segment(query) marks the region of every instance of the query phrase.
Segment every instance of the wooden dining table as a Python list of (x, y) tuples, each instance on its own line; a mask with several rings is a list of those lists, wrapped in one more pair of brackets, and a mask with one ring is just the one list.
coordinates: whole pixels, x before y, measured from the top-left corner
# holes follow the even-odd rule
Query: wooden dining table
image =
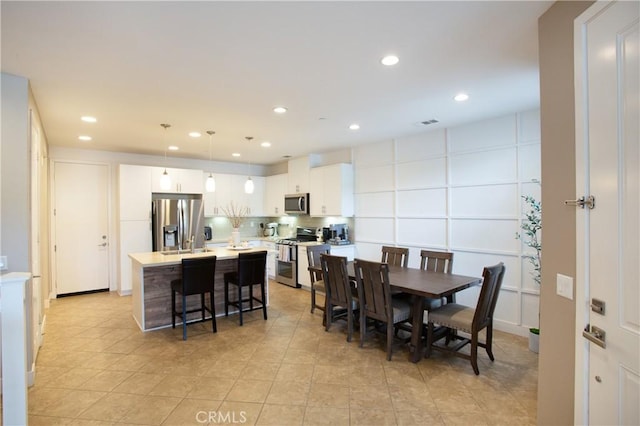
[[(446, 298), (448, 302), (455, 302), (455, 293), (470, 287), (481, 284), (482, 278), (424, 270), (416, 268), (408, 268), (389, 265), (389, 279), (392, 291), (410, 294), (412, 301), (412, 329), (410, 345), (410, 360), (415, 363), (421, 359), (423, 354), (422, 336), (423, 324), (424, 297), (437, 299)], [(347, 271), (350, 278), (355, 280), (355, 269), (351, 260), (347, 264)]]

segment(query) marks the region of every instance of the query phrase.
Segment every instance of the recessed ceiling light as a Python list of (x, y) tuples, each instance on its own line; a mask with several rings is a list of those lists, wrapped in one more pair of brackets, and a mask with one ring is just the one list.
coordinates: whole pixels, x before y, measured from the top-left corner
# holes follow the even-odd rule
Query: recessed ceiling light
[(397, 56), (393, 55), (389, 55), (382, 58), (381, 61), (382, 64), (387, 66), (391, 66), (395, 65), (399, 62), (399, 58)]
[(167, 150), (168, 148), (168, 150), (175, 151), (179, 150), (179, 147), (178, 146), (170, 145), (172, 146), (168, 146)]
[(98, 121), (97, 120), (95, 117), (89, 116), (82, 116), (81, 119), (82, 121), (90, 123), (94, 123)]
[(359, 124), (353, 123), (355, 124), (351, 124), (349, 127), (350, 130), (356, 130), (360, 129), (360, 128)]
[(273, 110), (275, 113), (282, 114), (287, 112), (287, 108), (286, 108), (282, 106), (276, 106), (278, 107), (274, 107)]
[(265, 147), (270, 147), (271, 145), (272, 144), (268, 141), (265, 141), (261, 143), (261, 146), (267, 148)]
[(454, 98), (455, 101), (462, 102), (468, 100), (469, 98), (468, 94), (464, 93), (458, 93)]
[(193, 138), (196, 138), (201, 137), (201, 133), (197, 132), (193, 131), (195, 132), (190, 132), (188, 135)]
[(235, 157), (239, 157), (242, 155), (239, 153), (232, 153), (232, 156)]
[(83, 135), (81, 136), (79, 136), (78, 139), (82, 141), (91, 141), (92, 139), (92, 137)]

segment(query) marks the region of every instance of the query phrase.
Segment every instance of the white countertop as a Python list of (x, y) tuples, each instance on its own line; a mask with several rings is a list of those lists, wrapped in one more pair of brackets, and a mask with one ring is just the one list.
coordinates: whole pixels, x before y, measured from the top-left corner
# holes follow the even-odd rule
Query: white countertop
[(262, 251), (268, 251), (267, 247), (260, 246), (258, 247), (251, 247), (239, 249), (234, 249), (226, 247), (220, 247), (210, 248), (205, 251), (197, 253), (191, 253), (187, 252), (179, 254), (163, 254), (159, 252), (130, 253), (129, 257), (144, 267), (170, 265), (180, 264), (183, 259), (195, 258), (211, 256), (215, 255), (220, 260), (237, 258), (239, 253)]

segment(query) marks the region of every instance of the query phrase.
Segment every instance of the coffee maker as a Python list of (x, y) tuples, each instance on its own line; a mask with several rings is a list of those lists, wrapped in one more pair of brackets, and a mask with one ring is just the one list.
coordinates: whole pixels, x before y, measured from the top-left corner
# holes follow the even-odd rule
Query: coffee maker
[(351, 243), (349, 239), (348, 226), (347, 224), (332, 224), (328, 227), (324, 227), (322, 232), (324, 241), (330, 244), (339, 245), (343, 245)]

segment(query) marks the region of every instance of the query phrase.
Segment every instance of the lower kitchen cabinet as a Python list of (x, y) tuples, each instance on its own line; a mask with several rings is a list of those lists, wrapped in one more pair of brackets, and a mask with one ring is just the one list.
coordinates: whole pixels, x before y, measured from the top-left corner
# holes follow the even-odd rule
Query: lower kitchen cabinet
[(330, 250), (332, 255), (347, 257), (348, 261), (353, 261), (355, 257), (355, 245), (350, 244), (348, 245), (332, 245)]
[(308, 269), (307, 246), (298, 245), (297, 258), (297, 276), (298, 284), (303, 288), (310, 289), (311, 285), (310, 276)]

